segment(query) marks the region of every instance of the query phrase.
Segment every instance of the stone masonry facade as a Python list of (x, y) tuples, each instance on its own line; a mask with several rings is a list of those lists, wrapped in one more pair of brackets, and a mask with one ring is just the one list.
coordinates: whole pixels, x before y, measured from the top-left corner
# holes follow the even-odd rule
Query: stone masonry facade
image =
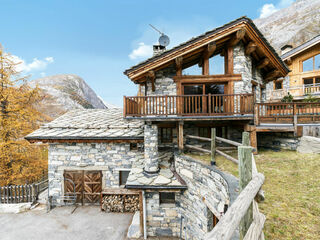
[[(64, 194), (64, 179), (63, 174), (65, 170), (101, 170), (103, 175), (102, 188), (109, 187), (119, 187), (119, 170), (130, 170), (133, 161), (136, 161), (144, 157), (143, 153), (138, 150), (130, 151), (130, 143), (68, 143), (58, 144), (51, 143), (49, 145), (48, 158), (49, 162), (48, 163), (49, 167), (48, 171), (49, 185), (49, 193), (54, 199), (58, 199)], [(60, 204), (56, 200), (55, 204)]]

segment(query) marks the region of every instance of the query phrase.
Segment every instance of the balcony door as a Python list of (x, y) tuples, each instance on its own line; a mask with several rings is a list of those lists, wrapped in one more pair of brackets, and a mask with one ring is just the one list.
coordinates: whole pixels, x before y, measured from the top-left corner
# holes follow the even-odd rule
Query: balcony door
[(198, 114), (221, 113), (224, 111), (224, 104), (225, 106), (223, 94), (227, 91), (227, 84), (205, 83), (201, 83), (199, 84), (183, 84), (183, 95), (186, 95), (183, 99), (183, 110), (184, 114), (196, 115)]

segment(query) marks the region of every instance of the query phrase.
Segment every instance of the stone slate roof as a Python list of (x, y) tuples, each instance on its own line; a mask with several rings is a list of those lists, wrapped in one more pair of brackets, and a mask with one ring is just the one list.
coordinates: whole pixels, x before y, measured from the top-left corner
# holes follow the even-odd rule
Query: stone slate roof
[(245, 16), (243, 16), (228, 23), (224, 25), (204, 33), (204, 34), (194, 37), (189, 40), (178, 45), (172, 48), (141, 62), (134, 66), (124, 71), (124, 74), (127, 75), (132, 71), (158, 59), (163, 57), (184, 47), (192, 44), (200, 40), (209, 36), (217, 33), (241, 22), (245, 22), (249, 24), (256, 32), (280, 63), (284, 69), (286, 69), (289, 73), (289, 70), (273, 47), (270, 44), (251, 19)]
[(165, 153), (159, 153), (159, 166), (160, 170), (158, 174), (150, 175), (144, 173), (144, 159), (140, 159), (134, 162), (133, 163), (132, 168), (129, 174), (126, 184), (126, 188), (141, 189), (186, 189), (187, 186), (183, 179), (175, 172), (170, 171), (171, 165), (169, 161), (170, 157), (173, 154), (169, 152)]
[(38, 140), (61, 139), (143, 139), (144, 134), (143, 121), (137, 120), (125, 120), (123, 117), (123, 110), (119, 108), (113, 108), (111, 109), (96, 109), (74, 110), (66, 113), (53, 121), (42, 126), (42, 127), (25, 137), (28, 140)]
[(297, 54), (313, 46), (318, 43), (320, 43), (320, 35), (317, 36), (308, 41), (293, 49), (282, 55), (281, 58), (284, 60)]

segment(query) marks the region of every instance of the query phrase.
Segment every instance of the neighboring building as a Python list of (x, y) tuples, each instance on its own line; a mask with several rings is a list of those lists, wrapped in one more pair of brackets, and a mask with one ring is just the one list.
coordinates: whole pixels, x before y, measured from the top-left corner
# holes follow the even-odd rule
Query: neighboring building
[(273, 85), (269, 86), (270, 92), (270, 99), (273, 101), (278, 101), (280, 100), (289, 93), (293, 96), (295, 101), (300, 101), (310, 95), (319, 98), (320, 96), (320, 34), (314, 38), (295, 48), (290, 45), (285, 45), (282, 49), (282, 59), (288, 66), (291, 72), (285, 78), (281, 78), (274, 81)]
[[(215, 166), (208, 166), (182, 154), (186, 145), (186, 135), (210, 137), (211, 128), (216, 128), (218, 136), (241, 142), (241, 133), (245, 130), (250, 132), (251, 145), (256, 148), (256, 131), (266, 131), (257, 124), (260, 116), (268, 118), (263, 112), (257, 113), (255, 108), (266, 101), (266, 84), (280, 77), (285, 77), (289, 70), (250, 19), (243, 17), (217, 28), (166, 51), (162, 48), (154, 48), (157, 52), (153, 57), (125, 71), (130, 80), (139, 86), (138, 96), (124, 98), (124, 109), (86, 110), (71, 111), (39, 129), (25, 138), (32, 142), (47, 142), (49, 146), (49, 195), (53, 197), (53, 204), (60, 204), (62, 196), (73, 191), (73, 187), (69, 180), (74, 181), (79, 203), (97, 203), (100, 199), (100, 192), (105, 188), (119, 189), (124, 188), (138, 190), (144, 193), (146, 203), (143, 208), (146, 213), (145, 224), (148, 236), (180, 236), (180, 226), (187, 227), (183, 234), (187, 235), (189, 239), (202, 239), (205, 234), (211, 230), (233, 201), (237, 192), (237, 180), (232, 176), (219, 171)], [(224, 70), (220, 74), (216, 72), (219, 66)]]

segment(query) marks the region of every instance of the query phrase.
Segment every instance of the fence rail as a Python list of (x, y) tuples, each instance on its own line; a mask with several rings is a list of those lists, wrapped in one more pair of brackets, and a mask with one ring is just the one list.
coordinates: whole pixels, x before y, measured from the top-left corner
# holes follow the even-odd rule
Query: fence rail
[(254, 104), (254, 98), (253, 94), (220, 94), (214, 95), (209, 94), (205, 95), (172, 95), (150, 96), (142, 96), (124, 97), (124, 116), (157, 116), (182, 115), (186, 116), (213, 115), (226, 115), (249, 114), (253, 114)]
[(38, 195), (48, 187), (48, 179), (46, 179), (33, 184), (17, 185), (6, 186), (0, 187), (0, 204), (25, 203), (23, 202), (34, 202), (38, 199)]

